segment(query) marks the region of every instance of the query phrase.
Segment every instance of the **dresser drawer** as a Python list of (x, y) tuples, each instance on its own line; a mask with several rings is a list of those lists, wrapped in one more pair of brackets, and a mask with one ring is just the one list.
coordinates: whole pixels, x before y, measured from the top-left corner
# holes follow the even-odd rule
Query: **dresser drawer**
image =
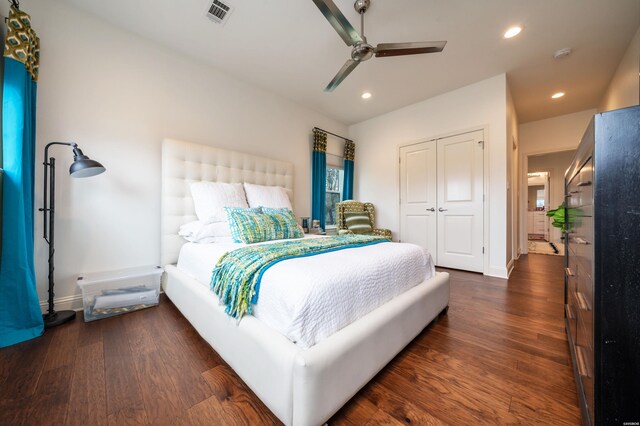
[(577, 334), (576, 344), (592, 350), (593, 348), (593, 314), (591, 308), (585, 298), (584, 293), (577, 292), (573, 295), (576, 299)]
[(578, 174), (579, 186), (584, 188), (593, 186), (593, 159), (589, 158), (584, 164), (581, 168)]
[(566, 273), (566, 278), (567, 292), (570, 293), (575, 293), (577, 290), (577, 286), (576, 279), (574, 273), (575, 269), (567, 268)]
[(576, 216), (574, 221), (572, 225), (573, 235), (581, 238), (585, 240), (590, 243), (593, 243), (593, 218), (590, 216)]
[(580, 270), (582, 276), (586, 277), (591, 280), (593, 280), (593, 245), (576, 245), (577, 251), (575, 255), (576, 262)]
[(568, 187), (569, 191), (567, 195), (567, 203), (570, 208), (578, 208), (586, 206), (592, 205), (593, 201), (593, 188), (591, 185), (587, 186), (579, 186), (579, 182), (578, 184), (573, 184)]
[(579, 181), (577, 185), (579, 191), (578, 196), (578, 200), (579, 206), (585, 206), (593, 204), (593, 180), (592, 182), (593, 173), (591, 165), (591, 159), (581, 170), (579, 176)]
[(593, 268), (593, 257), (594, 251), (593, 240), (594, 236), (593, 225), (593, 217), (582, 217), (579, 221), (579, 225), (573, 232), (569, 234), (569, 245), (575, 257), (576, 262), (581, 270), (581, 275), (585, 276), (592, 280)]
[(592, 204), (593, 198), (593, 161), (590, 157), (589, 160), (585, 162), (578, 173), (576, 185), (579, 189), (579, 205), (583, 206)]
[(594, 421), (594, 378), (586, 376), (581, 376), (581, 379), (585, 396), (587, 408), (590, 414), (590, 419), (592, 419), (592, 425)]
[(593, 239), (593, 217), (576, 217), (569, 229), (567, 233), (569, 245), (573, 247), (574, 252), (579, 255), (583, 252), (588, 252), (592, 251)]
[(568, 250), (568, 254), (570, 258), (575, 258), (576, 260), (578, 255), (577, 250), (577, 244), (573, 243), (572, 245), (568, 237), (566, 238), (565, 239), (565, 243)]
[(580, 169), (569, 183), (567, 189), (567, 206), (570, 208), (578, 208), (578, 207), (591, 205), (593, 201), (593, 162), (590, 158)]
[(591, 346), (588, 345), (587, 338), (589, 332), (578, 316), (577, 325), (577, 338), (574, 347), (576, 355), (576, 362), (580, 380), (584, 391), (586, 406), (590, 413), (591, 418), (593, 421), (594, 409), (594, 366), (595, 362), (594, 357), (594, 352)]
[(593, 205), (591, 204), (586, 204), (576, 209), (576, 216), (581, 216), (579, 217), (585, 216), (589, 217), (593, 216)]
[(576, 358), (576, 362), (579, 373), (579, 378), (582, 383), (585, 396), (586, 407), (589, 412), (593, 425), (594, 417), (594, 391), (593, 368), (594, 360), (592, 351), (577, 344), (575, 347)]
[(566, 204), (569, 209), (574, 209), (580, 206), (580, 198), (579, 196), (580, 192), (580, 188), (578, 185), (579, 181), (577, 176), (567, 185)]
[[(584, 377), (593, 378), (593, 373), (594, 355), (592, 349), (581, 344), (576, 341), (575, 347), (578, 357), (577, 355), (578, 367), (580, 376)], [(578, 341), (580, 338), (580, 336), (583, 330), (579, 321), (578, 322)]]
[(567, 296), (568, 298), (567, 303), (565, 306), (565, 313), (567, 320), (568, 328), (567, 332), (570, 338), (570, 344), (575, 344), (577, 336), (577, 308), (575, 298), (575, 292), (569, 292)]
[(578, 207), (588, 206), (593, 204), (593, 187), (591, 182), (584, 184), (581, 182), (579, 187), (578, 202)]
[(593, 310), (593, 300), (594, 294), (593, 283), (592, 279), (584, 270), (581, 265), (578, 265), (578, 268), (580, 276), (576, 278), (576, 291), (584, 295), (585, 300), (589, 310)]
[[(579, 266), (577, 262), (577, 256), (570, 253), (568, 257), (568, 263), (567, 268), (565, 271), (568, 277), (573, 278), (571, 279), (575, 281), (575, 280), (579, 275), (579, 269), (578, 271)], [(575, 286), (574, 289), (575, 291)]]
[[(567, 241), (570, 245), (572, 244), (577, 245), (580, 240), (576, 240), (575, 237), (579, 237), (592, 243), (593, 241), (593, 219), (591, 215), (592, 209), (591, 205), (579, 208), (571, 208), (567, 209), (567, 215), (568, 217), (565, 225), (566, 231)], [(573, 249), (577, 254), (577, 249)]]

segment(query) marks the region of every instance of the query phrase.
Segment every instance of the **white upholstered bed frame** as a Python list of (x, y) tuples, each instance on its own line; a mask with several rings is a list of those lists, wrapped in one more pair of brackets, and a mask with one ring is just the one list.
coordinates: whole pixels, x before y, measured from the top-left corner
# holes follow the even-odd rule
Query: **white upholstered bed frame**
[(179, 226), (196, 218), (188, 184), (195, 181), (241, 182), (282, 186), (293, 196), (293, 165), (289, 163), (177, 140), (165, 139), (162, 148), (161, 257), (165, 270), (163, 285), (165, 293), (200, 334), (219, 354), (280, 420), (287, 425), (314, 426), (325, 422), (449, 305), (449, 274), (441, 273), (412, 288), (311, 348), (302, 349), (252, 316), (246, 316), (239, 323), (228, 317), (207, 288), (175, 267), (183, 239), (177, 235)]

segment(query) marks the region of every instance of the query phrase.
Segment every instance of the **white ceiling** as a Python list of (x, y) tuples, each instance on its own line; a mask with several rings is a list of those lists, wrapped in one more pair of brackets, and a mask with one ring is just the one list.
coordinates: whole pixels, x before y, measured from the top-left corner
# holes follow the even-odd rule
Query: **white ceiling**
[[(333, 93), (324, 93), (323, 89), (350, 55), (350, 50), (325, 19), (311, 0), (225, 0), (236, 8), (225, 26), (215, 24), (204, 15), (212, 0), (62, 0), (103, 19), (147, 38), (204, 61), (229, 74), (348, 124), (356, 123), (504, 72), (507, 73), (521, 123), (596, 107), (640, 22), (640, 0), (374, 0), (366, 16), (365, 31), (370, 43), (442, 40), (449, 41), (443, 53), (435, 54), (373, 59), (360, 65)], [(351, 0), (334, 0), (355, 27), (359, 29), (359, 21)], [(511, 24), (522, 24), (525, 30), (517, 37), (507, 41), (501, 36)], [(560, 61), (552, 59), (553, 51), (570, 46), (575, 53)], [(550, 94), (561, 90), (568, 94), (558, 101), (550, 101)], [(373, 92), (373, 97), (366, 102), (359, 96), (364, 90)]]

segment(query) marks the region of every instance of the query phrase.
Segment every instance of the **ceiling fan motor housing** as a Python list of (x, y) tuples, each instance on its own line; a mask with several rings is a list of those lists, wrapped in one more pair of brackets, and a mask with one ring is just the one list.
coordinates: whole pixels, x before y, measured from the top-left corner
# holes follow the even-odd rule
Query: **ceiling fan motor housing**
[(354, 4), (354, 7), (356, 11), (360, 14), (366, 12), (370, 5), (370, 0), (356, 0)]
[(353, 60), (357, 62), (361, 62), (365, 61), (369, 59), (373, 56), (374, 52), (374, 47), (369, 44), (365, 42), (355, 45), (351, 52), (351, 56)]

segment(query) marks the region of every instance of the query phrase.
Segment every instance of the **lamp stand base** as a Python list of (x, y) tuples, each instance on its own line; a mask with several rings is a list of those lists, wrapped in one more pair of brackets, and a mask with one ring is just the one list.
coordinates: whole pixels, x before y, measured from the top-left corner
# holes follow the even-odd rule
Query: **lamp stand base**
[(75, 319), (76, 315), (76, 311), (67, 310), (62, 311), (57, 311), (52, 314), (43, 314), (44, 325), (45, 329), (57, 326), (73, 320)]

